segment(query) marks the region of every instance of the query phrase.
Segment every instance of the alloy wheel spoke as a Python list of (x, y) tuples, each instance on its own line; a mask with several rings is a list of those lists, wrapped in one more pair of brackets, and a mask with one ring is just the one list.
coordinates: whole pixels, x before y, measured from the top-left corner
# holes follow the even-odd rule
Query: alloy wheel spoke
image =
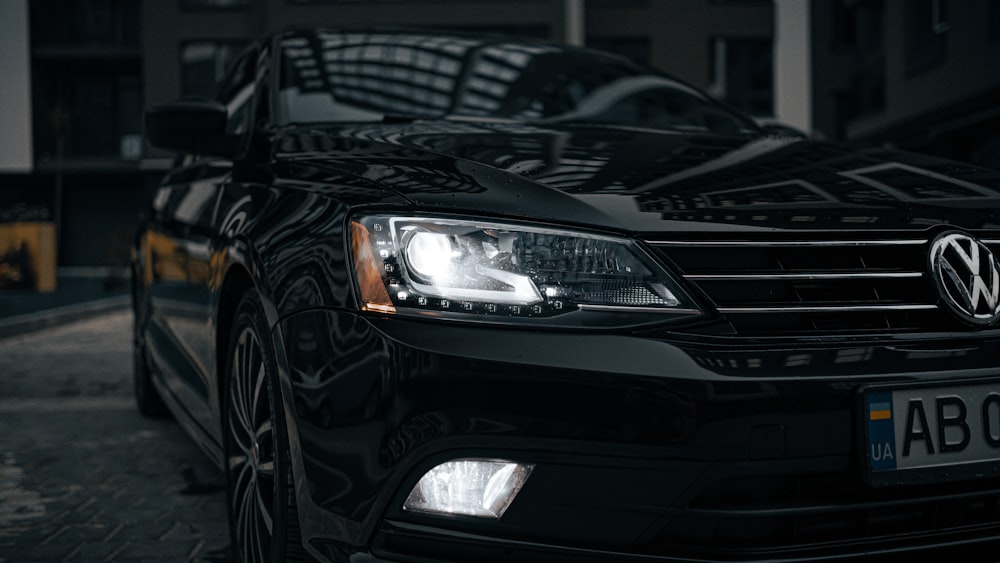
[(259, 486), (255, 487), (256, 493), (256, 501), (262, 520), (262, 522), (268, 533), (268, 535), (271, 535), (273, 530), (273, 521), (270, 513), (270, 509), (267, 505)]
[(259, 450), (259, 457), (256, 461), (256, 466), (258, 473), (262, 476), (273, 477), (274, 473), (273, 431), (273, 422), (269, 419), (264, 421), (255, 433), (255, 441), (260, 446)]
[[(255, 553), (256, 554), (255, 561), (264, 561), (266, 549), (265, 543), (266, 539), (263, 532), (263, 515), (262, 508), (257, 501), (256, 494), (254, 492), (254, 498), (252, 501), (254, 504), (252, 511), (254, 515), (253, 522), (253, 534)], [(255, 492), (258, 488), (254, 487)]]
[(263, 421), (256, 431), (255, 434), (255, 439), (260, 443), (264, 437), (270, 440), (273, 427), (272, 421), (269, 419)]
[(245, 335), (247, 342), (246, 358), (239, 375), (241, 384), (240, 393), (241, 403), (248, 431), (254, 429), (254, 416), (256, 412), (255, 400), (251, 393), (257, 383), (254, 379), (255, 365), (256, 340), (251, 333), (247, 332)]
[(245, 425), (238, 414), (235, 414), (235, 409), (227, 416), (228, 422), (229, 434), (235, 445), (245, 454), (249, 455), (253, 442), (253, 436), (250, 428)]
[(254, 487), (254, 480), (252, 466), (248, 463), (241, 467), (233, 479), (233, 497), (234, 509), (241, 509), (245, 498), (249, 495), (249, 490)]
[(233, 375), (235, 379), (235, 389), (234, 404), (238, 406), (241, 414), (245, 416), (248, 427), (250, 427), (249, 412), (246, 406), (246, 393), (245, 388), (247, 383), (246, 379), (249, 368), (249, 358), (251, 343), (249, 340), (246, 331), (240, 337), (239, 342), (238, 355), (234, 360), (235, 369)]
[(243, 391), (244, 386), (245, 362), (245, 349), (247, 346), (244, 339), (241, 338), (236, 354), (234, 354), (234, 360), (235, 368), (232, 375), (234, 379), (230, 400), (237, 420), (249, 437), (252, 433), (252, 426), (246, 406), (243, 397), (246, 395)]
[(256, 523), (256, 515), (249, 499), (248, 498), (247, 503), (246, 537), (244, 541), (245, 549), (250, 556), (250, 560), (255, 561), (261, 561), (257, 548), (257, 544), (255, 536), (257, 528)]
[(250, 538), (253, 528), (252, 501), (249, 490), (245, 490), (239, 497), (239, 505), (237, 523), (238, 541), (245, 555), (250, 555), (250, 560), (256, 560), (250, 552), (249, 547), (251, 547)]
[(257, 471), (261, 476), (273, 478), (274, 474), (274, 461), (269, 461), (265, 462), (262, 462), (257, 465)]
[(263, 364), (261, 364), (255, 375), (254, 381), (252, 403), (252, 420), (256, 421), (268, 418), (269, 412), (269, 406), (266, 399), (266, 391), (264, 390), (265, 380)]
[(245, 453), (241, 454), (234, 454), (229, 456), (227, 462), (227, 466), (231, 472), (240, 466), (245, 466), (248, 461), (248, 456)]

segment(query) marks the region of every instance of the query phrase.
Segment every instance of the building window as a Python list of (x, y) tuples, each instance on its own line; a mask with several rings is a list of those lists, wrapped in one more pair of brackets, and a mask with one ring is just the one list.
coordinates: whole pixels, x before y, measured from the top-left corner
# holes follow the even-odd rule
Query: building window
[(884, 60), (880, 58), (870, 64), (857, 69), (852, 76), (852, 85), (850, 101), (850, 118), (878, 113), (883, 111), (885, 107), (885, 85)]
[(217, 41), (206, 41), (189, 42), (182, 45), (180, 53), (181, 73), (181, 92), (183, 96), (195, 96), (208, 97), (214, 95), (217, 87), (230, 63), (248, 44), (247, 40)]
[(33, 132), (35, 153), (39, 161), (58, 161), (62, 159), (105, 159), (136, 160), (142, 156), (141, 130), (142, 100), (141, 61), (138, 45), (140, 3), (132, 0), (33, 0), (29, 3), (31, 19), (32, 59)]
[(878, 113), (884, 110), (885, 102), (885, 51), (883, 43), (884, 15), (884, 0), (840, 0), (834, 3), (834, 49), (850, 58), (852, 71), (844, 93), (836, 102), (836, 112), (841, 123), (860, 116)]
[(912, 75), (941, 64), (947, 57), (947, 32), (950, 28), (948, 17), (947, 0), (913, 0), (904, 4), (907, 10), (905, 18), (906, 32), (906, 73)]
[(139, 2), (132, 0), (30, 0), (29, 7), (31, 11), (31, 40), (36, 46), (73, 45), (133, 47), (138, 45), (139, 15)]
[(141, 131), (142, 99), (141, 81), (137, 72), (97, 63), (78, 64), (71, 70), (47, 66), (40, 68), (36, 80), (37, 93), (35, 138), (36, 152), (43, 160), (64, 157), (113, 157), (131, 161), (139, 157), (134, 150), (134, 141)]
[(774, 97), (773, 88), (773, 43), (771, 38), (716, 37), (710, 41), (710, 81), (709, 92), (717, 98), (740, 110), (755, 116), (773, 116)]
[(883, 52), (883, 36), (884, 4), (883, 0), (839, 0), (833, 4), (834, 8), (834, 48), (840, 50), (852, 50), (862, 53)]

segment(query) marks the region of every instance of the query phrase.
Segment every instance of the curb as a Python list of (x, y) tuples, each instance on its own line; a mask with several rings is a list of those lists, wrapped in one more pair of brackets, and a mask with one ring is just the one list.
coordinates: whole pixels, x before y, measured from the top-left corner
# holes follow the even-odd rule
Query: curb
[(128, 308), (131, 302), (131, 297), (127, 295), (95, 300), (79, 304), (58, 307), (10, 317), (6, 319), (0, 319), (0, 339), (11, 337), (52, 327), (101, 314)]

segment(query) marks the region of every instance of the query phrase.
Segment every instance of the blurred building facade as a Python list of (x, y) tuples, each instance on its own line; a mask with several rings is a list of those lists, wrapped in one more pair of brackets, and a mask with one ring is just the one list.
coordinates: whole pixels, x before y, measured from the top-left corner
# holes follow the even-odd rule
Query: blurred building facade
[(813, 126), (829, 139), (878, 144), (890, 144), (903, 149), (933, 154), (1000, 169), (1000, 3), (995, 0), (812, 0), (808, 24), (811, 34)]
[(5, 136), (9, 122), (23, 119), (31, 134), (15, 136), (24, 153), (16, 162), (2, 157), (5, 166), (0, 166), (0, 222), (27, 221), (49, 221), (58, 225), (57, 259), (60, 266), (125, 265), (137, 211), (143, 203), (141, 114), (143, 102), (142, 52), (139, 40), (141, 6), (132, 0), (76, 1), (44, 0), (14, 0), (2, 2), (5, 17), (0, 17), (0, 34), (23, 37), (23, 50), (0, 52), (0, 58), (19, 57), (2, 63), (6, 73), (14, 67), (14, 76), (5, 74), (5, 81), (29, 87), (29, 97), (24, 103), (4, 104), (0, 112)]
[(1000, 145), (991, 132), (1000, 131), (1000, 74), (987, 63), (1000, 57), (1000, 2), (985, 0), (486, 0), (4, 0), (4, 11), (22, 5), (24, 18), (0, 18), (0, 33), (16, 31), (26, 44), (24, 67), (31, 99), (0, 110), (0, 125), (30, 117), (29, 155), (8, 166), (0, 153), (0, 209), (49, 218), (58, 224), (59, 267), (125, 265), (138, 215), (169, 162), (169, 156), (145, 145), (141, 136), (142, 108), (185, 96), (210, 95), (229, 60), (254, 38), (288, 27), (320, 24), (345, 27), (415, 26), (516, 35), (576, 43), (612, 51), (669, 72), (758, 117), (781, 120), (831, 139), (893, 144), (988, 164)]

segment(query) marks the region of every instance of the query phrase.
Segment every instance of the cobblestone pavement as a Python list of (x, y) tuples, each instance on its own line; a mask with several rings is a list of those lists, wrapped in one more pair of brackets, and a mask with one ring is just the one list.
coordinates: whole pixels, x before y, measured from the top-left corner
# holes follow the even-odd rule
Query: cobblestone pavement
[(148, 420), (137, 414), (131, 394), (131, 314), (125, 311), (0, 341), (0, 563), (31, 561), (197, 561), (218, 563), (229, 561), (223, 477), (172, 419)]

